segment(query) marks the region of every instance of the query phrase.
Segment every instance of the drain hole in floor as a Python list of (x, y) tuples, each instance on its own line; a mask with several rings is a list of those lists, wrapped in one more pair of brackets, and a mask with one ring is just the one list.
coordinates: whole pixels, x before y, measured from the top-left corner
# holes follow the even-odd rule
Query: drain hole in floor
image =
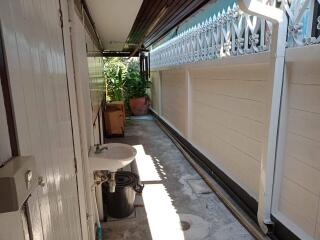
[(190, 228), (190, 223), (189, 223), (185, 221), (182, 221), (180, 222), (182, 230), (185, 231), (189, 230)]

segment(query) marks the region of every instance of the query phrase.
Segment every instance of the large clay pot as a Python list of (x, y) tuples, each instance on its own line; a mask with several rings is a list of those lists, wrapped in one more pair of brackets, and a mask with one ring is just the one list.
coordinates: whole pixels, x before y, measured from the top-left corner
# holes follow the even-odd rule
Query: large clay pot
[(146, 97), (140, 97), (138, 98), (133, 98), (129, 100), (129, 103), (130, 109), (133, 115), (139, 116), (147, 114), (149, 106), (149, 99)]

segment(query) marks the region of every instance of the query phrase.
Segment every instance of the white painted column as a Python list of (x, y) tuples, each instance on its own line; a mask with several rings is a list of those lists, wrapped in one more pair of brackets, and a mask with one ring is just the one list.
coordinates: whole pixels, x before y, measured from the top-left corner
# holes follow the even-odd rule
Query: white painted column
[(87, 207), (85, 187), (85, 177), (83, 169), (83, 159), (81, 151), (80, 130), (79, 124), (78, 109), (77, 96), (76, 96), (74, 71), (71, 38), (71, 22), (69, 8), (67, 1), (60, 1), (61, 8), (63, 20), (63, 36), (66, 66), (68, 86), (70, 108), (72, 125), (73, 139), (75, 159), (77, 180), (78, 190), (79, 207), (82, 236), (82, 239), (85, 240), (89, 239), (87, 216)]
[[(70, 41), (66, 41), (68, 45), (65, 46), (66, 48), (67, 67), (69, 68), (68, 75), (70, 75), (72, 81), (69, 85), (69, 90), (71, 105), (71, 112), (74, 131), (74, 136), (76, 156), (78, 188), (79, 194), (85, 196), (80, 205), (80, 208), (84, 208), (85, 212), (81, 211), (81, 217), (86, 219), (84, 223), (82, 220), (83, 233), (83, 237), (90, 236), (86, 238), (91, 240), (95, 239), (95, 229), (94, 225), (95, 217), (91, 192), (91, 187), (93, 184), (93, 176), (90, 171), (88, 159), (88, 147), (90, 143), (88, 145), (87, 127), (90, 125), (86, 123), (86, 113), (83, 95), (83, 82), (81, 76), (82, 71), (80, 69), (83, 67), (79, 61), (82, 58), (86, 58), (85, 42), (80, 43), (79, 35), (80, 37), (81, 35), (84, 42), (84, 29), (80, 20), (76, 14), (74, 4), (72, 0), (68, 1), (69, 10), (70, 34)], [(81, 60), (85, 63), (83, 59)]]
[(187, 103), (187, 117), (186, 115), (187, 121), (187, 130), (186, 132), (188, 141), (191, 142), (192, 130), (192, 93), (192, 85), (190, 73), (188, 68), (185, 69), (186, 79), (186, 87), (187, 95), (186, 93)]
[(159, 69), (159, 93), (158, 91), (159, 97), (159, 108), (158, 112), (159, 116), (162, 116), (162, 73)]
[(275, 169), (276, 154), (278, 135), (280, 112), (282, 94), (282, 90), (284, 78), (285, 60), (285, 51), (287, 31), (287, 18), (284, 12), (282, 12), (282, 17), (277, 23), (273, 23), (273, 32), (271, 50), (271, 73), (270, 78), (272, 85), (272, 97), (270, 100), (267, 110), (269, 114), (268, 117), (266, 139), (261, 165), (259, 196), (258, 219), (260, 225), (265, 232), (268, 230), (263, 227), (263, 224), (268, 224), (272, 223), (271, 218), (272, 199), (274, 178), (275, 174), (274, 167)]
[(287, 31), (287, 18), (283, 10), (263, 4), (255, 0), (238, 0), (239, 6), (244, 12), (265, 18), (273, 23), (272, 32), (272, 40), (270, 54), (270, 73), (271, 94), (270, 92), (271, 97), (267, 106), (267, 120), (265, 136), (263, 144), (263, 152), (261, 162), (261, 168), (259, 190), (258, 213), (257, 215), (259, 224), (263, 232), (267, 233), (268, 231), (267, 225), (272, 224), (271, 214), (273, 187), (275, 171), (274, 172), (275, 164), (279, 122), (281, 99), (285, 59), (284, 61)]

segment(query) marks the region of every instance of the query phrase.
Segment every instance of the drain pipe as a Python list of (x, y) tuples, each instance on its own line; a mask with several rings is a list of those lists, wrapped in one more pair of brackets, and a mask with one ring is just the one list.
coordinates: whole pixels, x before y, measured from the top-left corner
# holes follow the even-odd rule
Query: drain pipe
[(99, 209), (98, 205), (99, 206), (97, 194), (100, 190), (101, 193), (101, 186), (104, 182), (108, 182), (113, 178), (114, 180), (114, 174), (110, 176), (103, 174), (102, 171), (96, 171), (94, 174), (94, 183), (91, 188), (93, 199), (94, 197), (94, 210), (96, 223), (97, 227), (96, 232), (97, 240), (103, 240), (103, 230), (100, 221)]
[(241, 10), (248, 14), (264, 18), (272, 23), (272, 39), (270, 53), (271, 74), (272, 92), (272, 98), (268, 105), (269, 114), (268, 118), (264, 152), (262, 157), (260, 178), (259, 197), (259, 204), (257, 217), (261, 230), (267, 234), (273, 225), (271, 218), (271, 209), (275, 168), (276, 151), (279, 120), (282, 90), (283, 80), (284, 82), (285, 54), (287, 31), (288, 21), (285, 12), (281, 9), (266, 5), (256, 0), (238, 0), (238, 3)]

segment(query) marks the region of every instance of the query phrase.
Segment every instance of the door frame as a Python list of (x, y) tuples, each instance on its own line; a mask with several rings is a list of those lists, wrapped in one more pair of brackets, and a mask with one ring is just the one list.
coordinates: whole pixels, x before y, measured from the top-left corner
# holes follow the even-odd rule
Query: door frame
[(88, 221), (87, 221), (89, 213), (87, 208), (88, 204), (87, 202), (85, 182), (84, 182), (86, 178), (84, 173), (82, 151), (80, 131), (78, 111), (78, 104), (77, 100), (75, 78), (74, 71), (74, 67), (71, 37), (71, 30), (72, 24), (70, 14), (70, 1), (64, 1), (58, 0), (60, 9), (61, 30), (64, 53), (68, 91), (69, 104), (70, 114), (72, 129), (72, 134), (74, 150), (74, 158), (77, 187), (78, 198), (82, 240), (89, 240)]
[(4, 46), (2, 29), (1, 20), (0, 22), (0, 80), (1, 84), (0, 89), (0, 94), (3, 94), (3, 102), (5, 109), (5, 113), (10, 144), (11, 152), (11, 157), (16, 156), (18, 156), (19, 152), (16, 130), (15, 121), (13, 110), (13, 107), (11, 94), (10, 85), (8, 77), (7, 66), (5, 54), (5, 50)]

